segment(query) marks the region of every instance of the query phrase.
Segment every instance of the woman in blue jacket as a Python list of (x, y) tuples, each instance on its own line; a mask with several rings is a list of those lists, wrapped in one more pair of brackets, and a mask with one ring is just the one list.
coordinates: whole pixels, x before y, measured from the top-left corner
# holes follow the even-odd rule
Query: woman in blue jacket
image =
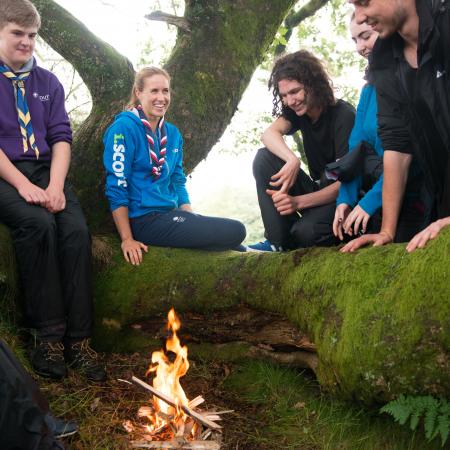
[(104, 137), (104, 164), (106, 171), (106, 192), (113, 218), (122, 241), (121, 247), (126, 260), (134, 265), (140, 264), (148, 245), (216, 250), (237, 249), (245, 237), (245, 226), (236, 220), (203, 216), (193, 213), (186, 187), (186, 179), (182, 166), (182, 149), (183, 141), (180, 133), (174, 125), (165, 121), (165, 116), (171, 100), (169, 75), (162, 69), (150, 66), (137, 73), (127, 110), (117, 115), (114, 122), (107, 130)]
[[(355, 151), (360, 143), (368, 143), (375, 152), (373, 156), (366, 155), (366, 161), (374, 156), (380, 159), (370, 170), (378, 166), (373, 173), (356, 176), (352, 181), (342, 182), (336, 202), (337, 206), (333, 223), (333, 233), (343, 241), (344, 233), (350, 236), (357, 236), (359, 232), (366, 233), (368, 224), (371, 217), (373, 222), (370, 227), (377, 231), (381, 224), (380, 213), (382, 202), (382, 195), (383, 175), (378, 176), (382, 162), (384, 151), (378, 134), (377, 107), (377, 98), (374, 86), (369, 83), (363, 87), (357, 109), (354, 127), (349, 139), (349, 152)], [(424, 226), (424, 209), (422, 195), (423, 175), (417, 163), (413, 160), (410, 168), (408, 181), (394, 241), (399, 242), (409, 241)], [(367, 23), (357, 24), (353, 15), (350, 25), (350, 31), (358, 52), (363, 56), (368, 58), (379, 35)], [(370, 179), (372, 184), (369, 188), (363, 185), (363, 176)], [(349, 251), (352, 247), (352, 243), (348, 243), (341, 251)], [(364, 195), (360, 195), (362, 189), (366, 189)]]
[[(336, 203), (337, 204), (333, 226), (334, 235), (344, 240), (343, 232), (349, 235), (357, 235), (360, 230), (365, 232), (369, 219), (381, 208), (382, 202), (382, 175), (360, 200), (360, 191), (362, 187), (362, 176), (358, 176), (350, 182), (341, 183)], [(384, 152), (377, 131), (377, 111), (376, 92), (372, 85), (366, 84), (362, 90), (357, 109), (354, 127), (349, 139), (349, 150), (353, 150), (363, 141), (369, 143), (381, 158)], [(365, 23), (357, 24), (353, 16), (350, 25), (351, 35), (358, 53), (367, 59), (378, 37), (378, 33)]]

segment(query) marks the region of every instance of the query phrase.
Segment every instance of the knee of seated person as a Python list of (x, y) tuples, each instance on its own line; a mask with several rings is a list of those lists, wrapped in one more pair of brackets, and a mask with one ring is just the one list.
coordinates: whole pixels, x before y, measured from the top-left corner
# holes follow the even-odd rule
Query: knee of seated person
[(235, 227), (236, 229), (236, 233), (235, 231), (236, 237), (236, 238), (239, 242), (237, 243), (240, 244), (245, 239), (246, 235), (246, 229), (244, 224), (239, 221), (235, 221), (236, 223)]
[(40, 210), (36, 210), (36, 213), (32, 215), (23, 218), (20, 225), (20, 229), (21, 229), (27, 233), (31, 233), (36, 234), (43, 236), (49, 233), (54, 233), (56, 229), (55, 221), (53, 215), (43, 208)]
[(308, 221), (304, 221), (300, 220), (292, 226), (291, 230), (291, 234), (297, 248), (307, 248), (316, 245), (317, 238), (317, 234), (315, 228), (315, 224)]
[(63, 230), (60, 230), (60, 233), (64, 235), (73, 242), (78, 245), (82, 245), (86, 243), (90, 244), (91, 236), (88, 228), (85, 222), (78, 221), (68, 224), (66, 224)]
[(256, 176), (266, 164), (266, 162), (270, 154), (269, 150), (267, 148), (263, 147), (258, 150), (255, 157), (253, 161), (253, 172), (254, 176)]

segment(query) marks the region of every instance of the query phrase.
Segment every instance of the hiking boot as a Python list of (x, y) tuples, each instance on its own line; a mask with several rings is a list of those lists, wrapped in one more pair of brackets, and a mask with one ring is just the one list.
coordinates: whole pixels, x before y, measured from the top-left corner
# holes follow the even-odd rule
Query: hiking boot
[(250, 245), (247, 246), (247, 251), (260, 252), (283, 252), (283, 247), (272, 244), (270, 241), (266, 240), (265, 241)]
[(55, 379), (61, 379), (67, 375), (67, 371), (64, 358), (64, 345), (60, 342), (37, 341), (36, 347), (32, 352), (31, 359), (31, 363), (34, 371), (38, 374), (43, 377)]
[(82, 373), (91, 381), (105, 381), (107, 377), (104, 366), (99, 361), (98, 354), (91, 348), (88, 339), (85, 339), (65, 346), (65, 359), (69, 367)]

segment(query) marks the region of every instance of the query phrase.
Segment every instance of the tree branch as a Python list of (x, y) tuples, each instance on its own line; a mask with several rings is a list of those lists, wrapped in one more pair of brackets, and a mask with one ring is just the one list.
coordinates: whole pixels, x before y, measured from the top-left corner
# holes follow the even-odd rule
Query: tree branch
[(154, 11), (149, 14), (145, 15), (144, 17), (149, 20), (162, 21), (175, 26), (182, 29), (187, 32), (191, 32), (191, 24), (186, 18), (166, 13), (159, 11)]
[[(311, 1), (297, 11), (292, 10), (290, 14), (286, 18), (284, 24), (285, 28), (287, 28), (287, 31), (285, 35), (286, 42), (288, 42), (293, 33), (294, 29), (303, 21), (308, 18), (314, 15), (315, 13), (329, 2), (329, 0), (309, 0)], [(279, 55), (283, 53), (286, 48), (286, 44), (278, 44), (275, 50), (275, 55)]]
[(102, 102), (107, 104), (120, 97), (121, 92), (128, 94), (134, 77), (134, 71), (132, 65), (128, 59), (116, 51), (113, 47), (97, 37), (81, 22), (52, 0), (33, 0), (42, 17), (42, 25), (40, 34), (45, 41), (75, 67), (90, 91), (94, 101)]

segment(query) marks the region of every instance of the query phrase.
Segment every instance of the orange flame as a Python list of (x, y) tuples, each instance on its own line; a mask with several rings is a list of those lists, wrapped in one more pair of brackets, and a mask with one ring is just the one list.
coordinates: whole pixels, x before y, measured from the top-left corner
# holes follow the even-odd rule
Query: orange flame
[[(169, 420), (176, 426), (186, 420), (186, 414), (181, 410), (181, 405), (188, 406), (189, 401), (180, 383), (180, 378), (185, 375), (189, 367), (187, 347), (181, 345), (177, 333), (181, 326), (180, 320), (172, 307), (168, 315), (168, 321), (167, 328), (171, 333), (171, 337), (167, 338), (166, 345), (167, 352), (172, 352), (175, 356), (173, 363), (163, 350), (153, 352), (151, 360), (152, 363), (146, 373), (147, 377), (151, 372), (156, 374), (153, 380), (153, 387), (165, 394), (176, 402), (177, 406), (176, 409), (154, 396), (152, 405), (154, 411), (144, 415), (150, 420), (151, 424), (147, 427), (147, 431), (153, 434), (166, 427)], [(141, 408), (142, 411), (147, 408)]]

